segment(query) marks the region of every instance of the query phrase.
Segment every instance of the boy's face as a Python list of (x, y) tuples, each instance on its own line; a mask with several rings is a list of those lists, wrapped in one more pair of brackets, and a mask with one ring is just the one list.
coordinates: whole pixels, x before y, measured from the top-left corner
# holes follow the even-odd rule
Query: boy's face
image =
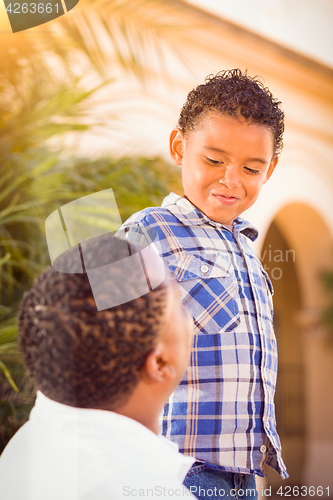
[(185, 137), (179, 129), (174, 129), (171, 134), (170, 141), (170, 148), (172, 157), (176, 164), (182, 165), (182, 173), (184, 192), (185, 196), (198, 208), (212, 220), (222, 223), (231, 228), (233, 220), (254, 204), (264, 183), (269, 179), (273, 172), (278, 160), (277, 156), (273, 157), (273, 135), (269, 128), (262, 125), (249, 122), (244, 119), (238, 119), (218, 113), (208, 112), (199, 122), (196, 130), (192, 131)]

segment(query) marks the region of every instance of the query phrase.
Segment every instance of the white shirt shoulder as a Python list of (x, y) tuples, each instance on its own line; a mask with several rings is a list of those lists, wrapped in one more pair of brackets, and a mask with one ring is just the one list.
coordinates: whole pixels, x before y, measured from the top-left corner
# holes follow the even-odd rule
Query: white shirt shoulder
[(0, 459), (0, 474), (1, 496), (7, 500), (124, 500), (135, 496), (152, 499), (167, 496), (188, 496), (194, 498), (182, 484), (186, 474), (195, 459), (178, 454), (177, 446), (160, 436), (156, 435), (141, 424), (131, 419), (109, 411), (73, 408), (53, 401), (38, 393), (36, 403), (31, 413), (29, 421), (16, 433), (5, 449)]

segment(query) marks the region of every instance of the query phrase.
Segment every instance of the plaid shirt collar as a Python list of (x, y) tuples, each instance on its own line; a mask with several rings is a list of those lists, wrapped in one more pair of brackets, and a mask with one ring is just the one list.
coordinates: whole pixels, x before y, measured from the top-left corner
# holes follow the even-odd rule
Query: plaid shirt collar
[[(171, 193), (163, 200), (162, 207), (166, 208), (185, 226), (195, 226), (207, 224), (207, 223), (216, 228), (223, 228), (229, 230), (231, 229), (221, 223), (212, 220), (195, 207), (189, 200), (174, 193)], [(234, 233), (242, 233), (252, 241), (256, 240), (258, 236), (258, 232), (257, 229), (244, 219), (238, 217), (233, 222)]]

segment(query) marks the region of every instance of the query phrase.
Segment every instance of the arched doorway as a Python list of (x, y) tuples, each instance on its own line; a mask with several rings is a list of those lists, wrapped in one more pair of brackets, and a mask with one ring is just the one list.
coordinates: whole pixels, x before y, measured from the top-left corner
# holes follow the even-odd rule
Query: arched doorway
[(320, 279), (320, 272), (333, 268), (333, 246), (332, 235), (321, 215), (311, 206), (296, 202), (285, 205), (275, 216), (268, 227), (260, 253), (261, 259), (271, 277), (275, 292), (274, 297), (275, 325), (279, 356), (279, 363), (277, 389), (275, 398), (278, 430), (282, 444), (282, 454), (290, 476), (288, 480), (282, 481), (276, 473), (267, 467), (268, 485), (272, 485), (272, 494), (280, 485), (315, 486), (332, 487), (333, 439), (332, 425), (333, 415), (332, 381), (333, 377), (333, 349), (328, 348), (325, 342), (325, 333), (320, 321), (320, 311), (328, 303)]
[(304, 356), (301, 330), (296, 319), (296, 314), (301, 308), (301, 297), (298, 278), (295, 264), (296, 256), (295, 251), (289, 247), (276, 223), (272, 222), (265, 239), (261, 254), (263, 264), (270, 277), (274, 287), (274, 324), (278, 347), (279, 362), (278, 369), (278, 378), (275, 398), (277, 425), (283, 450), (283, 455), (290, 477), (289, 481), (282, 481), (271, 469), (267, 467), (268, 482), (275, 490), (281, 484), (302, 485), (305, 462), (305, 413)]

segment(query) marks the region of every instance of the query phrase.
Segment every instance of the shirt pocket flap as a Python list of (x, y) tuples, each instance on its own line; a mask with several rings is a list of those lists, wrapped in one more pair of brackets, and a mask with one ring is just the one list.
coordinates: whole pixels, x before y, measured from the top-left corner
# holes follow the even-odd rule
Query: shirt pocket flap
[(194, 279), (203, 279), (229, 277), (232, 273), (231, 263), (227, 256), (225, 257), (215, 253), (205, 253), (195, 254), (181, 253), (172, 256), (167, 260), (170, 271), (178, 282), (181, 282)]
[(262, 268), (262, 272), (266, 281), (268, 289), (269, 289), (271, 295), (273, 296), (274, 294), (274, 290), (273, 285), (269, 276), (267, 272)]

